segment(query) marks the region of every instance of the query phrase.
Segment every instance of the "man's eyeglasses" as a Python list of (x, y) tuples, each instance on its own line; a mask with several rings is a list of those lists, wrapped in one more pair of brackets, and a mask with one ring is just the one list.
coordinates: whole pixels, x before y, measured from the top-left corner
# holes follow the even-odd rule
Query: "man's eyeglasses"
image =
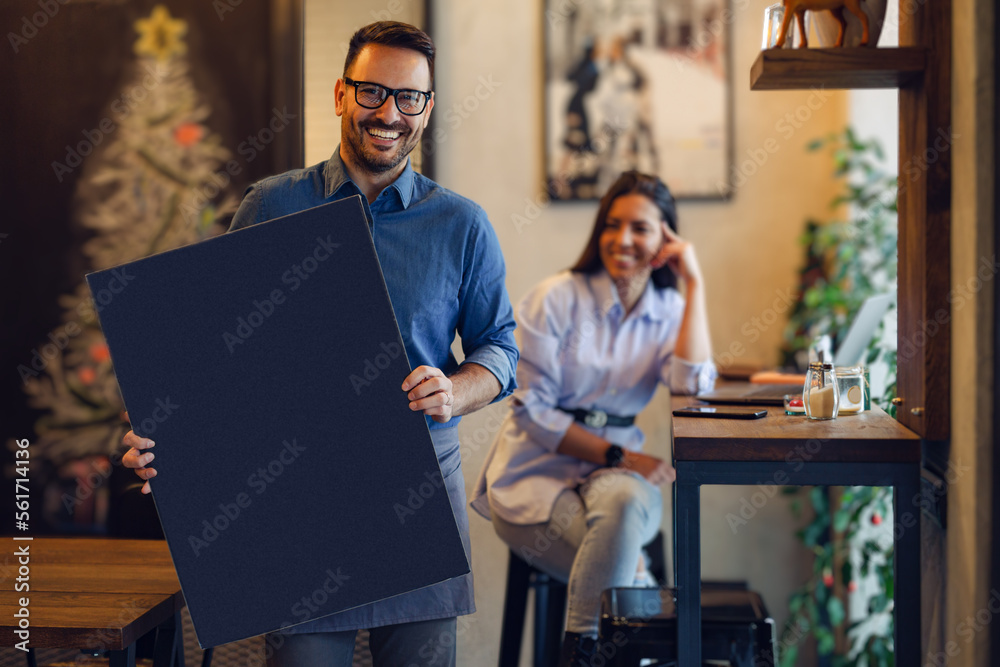
[(401, 114), (415, 116), (423, 112), (433, 91), (423, 91), (408, 89), (390, 89), (376, 83), (356, 81), (344, 76), (344, 81), (346, 85), (355, 87), (355, 98), (357, 103), (363, 107), (370, 109), (376, 109), (382, 106), (390, 95), (395, 98), (397, 108)]

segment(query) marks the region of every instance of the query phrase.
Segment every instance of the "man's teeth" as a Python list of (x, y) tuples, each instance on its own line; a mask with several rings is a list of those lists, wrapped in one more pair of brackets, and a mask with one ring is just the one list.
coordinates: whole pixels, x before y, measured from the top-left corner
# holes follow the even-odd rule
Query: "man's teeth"
[(390, 140), (398, 138), (401, 134), (399, 132), (387, 131), (379, 129), (371, 128), (367, 128), (367, 132), (373, 136), (378, 138)]

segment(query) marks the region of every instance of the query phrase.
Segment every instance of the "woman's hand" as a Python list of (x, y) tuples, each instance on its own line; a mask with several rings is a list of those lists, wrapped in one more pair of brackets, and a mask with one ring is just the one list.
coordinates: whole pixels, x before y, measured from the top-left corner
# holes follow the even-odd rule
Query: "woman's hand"
[(692, 244), (685, 241), (669, 228), (668, 224), (662, 224), (666, 240), (660, 250), (651, 262), (652, 268), (657, 269), (667, 265), (689, 285), (701, 283), (702, 277), (701, 270)]
[(637, 472), (654, 485), (661, 485), (673, 482), (676, 478), (676, 471), (670, 464), (663, 460), (640, 452), (625, 450), (625, 456), (619, 467)]
[(154, 441), (147, 438), (141, 438), (130, 429), (123, 438), (123, 444), (130, 448), (124, 455), (122, 461), (125, 467), (135, 469), (135, 474), (145, 481), (141, 490), (144, 495), (152, 491), (148, 481), (157, 475), (156, 469), (144, 467), (154, 459), (154, 453), (145, 451), (155, 445)]

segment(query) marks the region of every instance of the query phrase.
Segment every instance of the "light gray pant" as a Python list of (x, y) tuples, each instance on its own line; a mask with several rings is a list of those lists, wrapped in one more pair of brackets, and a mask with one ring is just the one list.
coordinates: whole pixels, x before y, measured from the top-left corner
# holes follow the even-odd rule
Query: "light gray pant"
[(632, 585), (642, 547), (654, 537), (660, 528), (663, 498), (659, 489), (634, 472), (613, 470), (594, 475), (575, 490), (567, 489), (558, 496), (549, 523), (523, 525), (511, 524), (500, 518), (495, 510), (490, 513), (498, 536), (531, 565), (568, 584), (568, 606), (567, 631), (593, 636), (597, 636), (601, 594), (605, 589)]
[[(370, 646), (374, 667), (456, 667), (456, 617), (443, 619), (392, 625), (370, 629)], [(352, 667), (356, 631), (306, 633), (278, 635), (273, 642), (269, 636), (268, 643), (279, 647), (267, 658), (267, 667)]]

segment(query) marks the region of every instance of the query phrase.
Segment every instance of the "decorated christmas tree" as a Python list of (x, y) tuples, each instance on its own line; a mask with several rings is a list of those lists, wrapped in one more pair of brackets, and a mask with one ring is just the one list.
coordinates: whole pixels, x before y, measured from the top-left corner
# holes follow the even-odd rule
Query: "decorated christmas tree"
[[(72, 221), (94, 233), (82, 246), (90, 270), (100, 270), (194, 242), (224, 231), (216, 220), (232, 212), (239, 200), (224, 187), (229, 181), (219, 170), (232, 154), (204, 124), (211, 113), (193, 86), (186, 56), (186, 22), (173, 18), (164, 6), (157, 5), (149, 17), (135, 21), (136, 39), (129, 81), (110, 102), (105, 117), (91, 136), (87, 155), (52, 164), (58, 179), (78, 166), (82, 171), (75, 195)], [(32, 406), (45, 411), (36, 424), (35, 451), (61, 470), (61, 475), (85, 479), (79, 461), (86, 457), (108, 457), (119, 450), (126, 427), (122, 419), (123, 404), (97, 314), (114, 294), (91, 295), (82, 278), (75, 292), (61, 296), (62, 321), (35, 350), (31, 363), (17, 367)], [(56, 510), (47, 502), (47, 515)], [(97, 469), (108, 469), (106, 459)]]

